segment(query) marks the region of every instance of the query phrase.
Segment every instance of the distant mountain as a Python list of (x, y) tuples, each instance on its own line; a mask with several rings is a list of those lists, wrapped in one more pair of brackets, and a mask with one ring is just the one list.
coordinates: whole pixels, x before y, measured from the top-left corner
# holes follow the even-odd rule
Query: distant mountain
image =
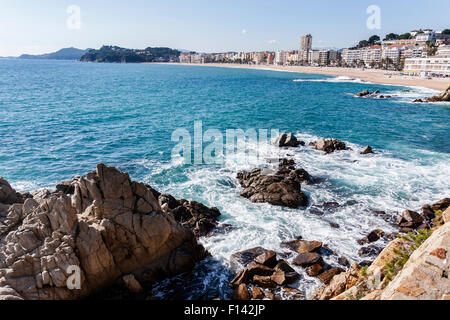
[(24, 54), (19, 57), (19, 59), (38, 59), (59, 60), (79, 60), (84, 54), (90, 50), (91, 49), (86, 49), (84, 50), (71, 47), (72, 48), (65, 48), (60, 50), (56, 52), (46, 54), (38, 55), (34, 55)]
[(97, 50), (91, 50), (83, 55), (80, 59), (80, 61), (87, 62), (96, 62), (119, 63), (132, 63), (155, 62), (179, 62), (180, 51), (173, 49), (163, 47), (140, 49), (130, 49), (113, 46), (104, 46)]

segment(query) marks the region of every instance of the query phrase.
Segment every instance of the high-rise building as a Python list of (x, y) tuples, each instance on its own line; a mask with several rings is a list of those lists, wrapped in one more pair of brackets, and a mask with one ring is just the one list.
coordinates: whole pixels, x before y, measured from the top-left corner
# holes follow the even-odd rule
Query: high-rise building
[(312, 48), (312, 38), (311, 34), (308, 34), (301, 37), (300, 47), (300, 51), (310, 51)]

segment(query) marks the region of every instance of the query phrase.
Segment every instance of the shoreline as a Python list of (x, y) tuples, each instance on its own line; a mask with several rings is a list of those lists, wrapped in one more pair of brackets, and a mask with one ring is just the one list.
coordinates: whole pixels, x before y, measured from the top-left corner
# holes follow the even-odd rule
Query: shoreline
[(360, 69), (350, 68), (326, 67), (292, 66), (258, 65), (223, 64), (212, 63), (204, 64), (167, 63), (162, 63), (160, 64), (189, 66), (206, 67), (234, 68), (243, 69), (265, 70), (274, 71), (290, 72), (306, 74), (319, 74), (333, 76), (345, 76), (362, 80), (363, 81), (377, 84), (388, 85), (414, 87), (422, 87), (438, 91), (442, 91), (448, 88), (450, 84), (450, 79), (438, 78), (430, 80), (431, 79), (416, 78), (408, 76), (401, 76), (398, 72), (383, 70)]

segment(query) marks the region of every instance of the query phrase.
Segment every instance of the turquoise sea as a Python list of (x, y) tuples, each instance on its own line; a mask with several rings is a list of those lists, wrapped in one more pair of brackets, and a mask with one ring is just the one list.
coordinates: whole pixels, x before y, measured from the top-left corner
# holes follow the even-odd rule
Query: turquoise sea
[[(214, 257), (198, 268), (192, 280), (175, 279), (188, 298), (228, 297), (228, 264), (231, 253), (258, 246), (281, 251), (280, 243), (300, 235), (305, 239), (322, 241), (337, 254), (326, 257), (327, 263), (337, 265), (338, 256), (346, 256), (351, 262), (366, 260), (358, 255), (359, 245), (355, 242), (377, 227), (389, 232), (396, 230), (393, 225), (371, 212), (380, 209), (398, 216), (405, 209), (419, 209), (422, 205), (450, 196), (450, 104), (412, 104), (412, 99), (435, 95), (435, 91), (423, 88), (410, 88), (364, 83), (357, 79), (270, 71), (169, 65), (97, 64), (62, 61), (47, 61), (0, 59), (0, 174), (19, 190), (34, 190), (54, 186), (59, 181), (92, 171), (101, 162), (129, 172), (133, 180), (145, 181), (159, 191), (170, 193), (179, 198), (193, 199), (219, 208), (223, 215), (220, 222), (232, 225), (233, 230), (200, 240)], [(187, 165), (172, 159), (171, 154), (175, 143), (170, 140), (173, 131), (181, 127), (193, 132), (194, 121), (201, 121), (204, 129), (275, 129), (294, 133), (307, 143), (322, 137), (334, 137), (345, 141), (353, 150), (327, 155), (307, 147), (281, 151), (323, 183), (303, 186), (311, 202), (307, 208), (289, 209), (251, 203), (239, 196), (240, 188), (235, 177), (239, 170), (250, 169), (265, 162), (247, 164), (239, 153), (224, 165)], [(353, 94), (365, 89), (377, 90), (394, 97), (388, 100), (355, 98)], [(307, 294), (317, 288), (319, 282), (300, 270), (302, 277), (296, 286)], [(341, 205), (319, 217), (311, 209), (325, 202), (336, 202)], [(365, 145), (370, 145), (377, 151), (375, 155), (363, 156), (358, 154)], [(260, 147), (273, 154), (279, 150), (268, 144)], [(339, 223), (340, 229), (330, 227), (330, 222)], [(164, 282), (160, 288), (170, 287)]]

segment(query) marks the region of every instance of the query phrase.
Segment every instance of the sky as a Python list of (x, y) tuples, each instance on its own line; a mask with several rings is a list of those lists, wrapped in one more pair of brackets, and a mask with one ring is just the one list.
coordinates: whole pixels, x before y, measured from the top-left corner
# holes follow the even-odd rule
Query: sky
[[(328, 47), (342, 48), (352, 46), (374, 34), (384, 37), (387, 33), (402, 33), (421, 28), (443, 29), (450, 28), (450, 0), (324, 0), (319, 1), (303, 0), (130, 0), (0, 0), (0, 56), (16, 56), (24, 53), (31, 54), (49, 53), (65, 47), (98, 48), (104, 45), (116, 45), (129, 48), (142, 48), (160, 46), (204, 52), (283, 50), (299, 49), (300, 36), (309, 33), (313, 35), (313, 48)], [(379, 8), (379, 19), (373, 21), (374, 11), (367, 13), (368, 7), (374, 5)], [(368, 27), (367, 19), (373, 22)]]

